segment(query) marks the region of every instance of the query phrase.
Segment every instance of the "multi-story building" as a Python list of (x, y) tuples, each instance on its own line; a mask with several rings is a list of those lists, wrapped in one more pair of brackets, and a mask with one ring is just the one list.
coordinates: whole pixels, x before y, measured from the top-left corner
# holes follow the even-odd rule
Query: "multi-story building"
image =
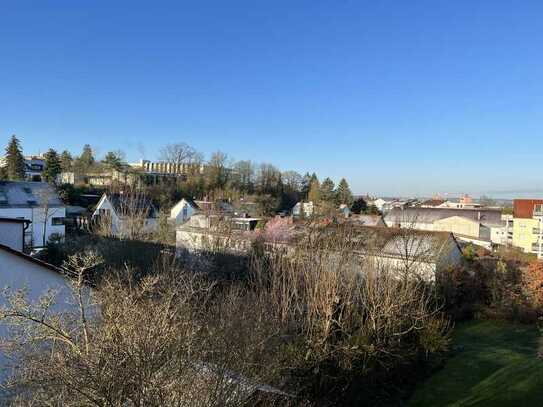
[(159, 161), (159, 163), (141, 159), (138, 163), (131, 163), (129, 166), (146, 174), (160, 177), (164, 177), (168, 176), (185, 178), (190, 175), (197, 174), (203, 174), (205, 168), (204, 164), (196, 163), (175, 163)]
[[(38, 181), (38, 182), (42, 180), (42, 174), (45, 168), (45, 159), (41, 156), (28, 156), (24, 158), (25, 168), (25, 179), (29, 181)], [(4, 167), (6, 165), (6, 161), (5, 157), (0, 157), (0, 167)]]
[(543, 258), (543, 200), (529, 199), (514, 199), (513, 240), (513, 246), (521, 248), (524, 252), (537, 254), (538, 258)]

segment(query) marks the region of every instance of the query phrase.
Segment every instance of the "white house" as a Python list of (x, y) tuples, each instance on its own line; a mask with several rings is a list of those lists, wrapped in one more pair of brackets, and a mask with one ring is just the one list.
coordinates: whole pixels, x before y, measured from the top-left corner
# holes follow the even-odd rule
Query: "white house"
[[(35, 303), (50, 290), (54, 290), (55, 294), (55, 305), (51, 310), (57, 312), (75, 310), (76, 304), (72, 295), (72, 291), (70, 282), (65, 276), (62, 270), (54, 266), (29, 256), (19, 251), (0, 243), (0, 289), (5, 289), (10, 292), (21, 289), (25, 289), (28, 301)], [(7, 362), (6, 357), (0, 349), (0, 382), (5, 378), (8, 373), (6, 365)], [(0, 321), (0, 337), (5, 338), (9, 337), (10, 332), (5, 322)], [(6, 298), (0, 295), (0, 306), (6, 305)]]
[(97, 205), (92, 215), (92, 220), (97, 221), (104, 218), (111, 223), (111, 233), (115, 236), (122, 237), (131, 234), (131, 228), (136, 227), (136, 223), (142, 222), (141, 226), (137, 225), (137, 227), (141, 227), (143, 232), (151, 233), (157, 230), (158, 226), (158, 211), (149, 199), (142, 195), (124, 194), (112, 194), (104, 193)]
[(189, 219), (196, 213), (200, 211), (200, 208), (193, 201), (185, 199), (181, 199), (170, 211), (170, 221), (176, 225), (180, 225), (184, 223)]
[(405, 274), (418, 277), (428, 281), (433, 281), (437, 273), (460, 264), (462, 259), (462, 252), (453, 234), (448, 232), (438, 232), (383, 228), (369, 228), (373, 236), (374, 248), (365, 253), (366, 259), (372, 263), (378, 269), (396, 272), (401, 276)]
[(2, 181), (0, 184), (0, 217), (6, 218), (23, 219), (31, 222), (29, 227), (25, 233), (25, 245), (28, 247), (40, 247), (47, 243), (54, 235), (60, 239), (64, 238), (65, 232), (64, 220), (66, 215), (66, 209), (53, 186), (49, 184), (40, 182), (18, 182)]
[(23, 252), (25, 244), (24, 240), (25, 232), (29, 226), (30, 222), (24, 219), (4, 218), (0, 218), (0, 245), (3, 245), (15, 250)]
[(292, 209), (292, 215), (296, 217), (300, 217), (301, 216), (301, 212), (302, 206), (303, 204), (303, 215), (309, 217), (313, 215), (314, 211), (314, 205), (312, 201), (308, 202), (298, 202)]
[(351, 215), (351, 211), (349, 207), (345, 204), (341, 204), (339, 208), (340, 213), (346, 218), (349, 218)]

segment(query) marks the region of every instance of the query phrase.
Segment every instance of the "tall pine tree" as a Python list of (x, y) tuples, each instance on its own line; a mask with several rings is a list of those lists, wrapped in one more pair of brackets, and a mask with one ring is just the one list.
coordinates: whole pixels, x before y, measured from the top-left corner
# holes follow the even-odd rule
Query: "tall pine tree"
[(336, 195), (334, 191), (335, 186), (333, 181), (329, 178), (326, 178), (322, 183), (320, 189), (320, 197), (322, 202), (334, 204)]
[(122, 160), (119, 154), (112, 151), (111, 151), (107, 153), (102, 161), (102, 163), (108, 167), (108, 168), (116, 170), (120, 170), (122, 167)]
[(339, 205), (344, 204), (350, 207), (352, 205), (353, 201), (353, 196), (349, 186), (344, 177), (340, 181), (336, 190), (336, 203)]
[(45, 161), (45, 168), (43, 172), (43, 176), (46, 181), (50, 183), (54, 183), (62, 170), (61, 165), (61, 161), (57, 153), (54, 149), (49, 149), (47, 153), (44, 155)]
[(308, 194), (308, 201), (317, 204), (319, 203), (321, 198), (320, 195), (320, 185), (318, 180), (316, 179), (315, 179), (311, 181)]
[(25, 162), (20, 145), (19, 141), (15, 135), (13, 135), (6, 149), (5, 161), (6, 163), (5, 169), (8, 180), (25, 180)]
[(61, 153), (60, 159), (62, 172), (63, 171), (67, 172), (72, 170), (73, 160), (73, 159), (69, 151), (65, 150)]

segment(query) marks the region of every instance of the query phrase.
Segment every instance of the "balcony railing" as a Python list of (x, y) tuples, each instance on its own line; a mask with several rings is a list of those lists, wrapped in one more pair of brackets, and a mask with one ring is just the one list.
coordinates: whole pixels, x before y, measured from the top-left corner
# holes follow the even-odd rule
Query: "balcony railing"
[(543, 235), (543, 229), (537, 228), (533, 228), (533, 234), (539, 235)]

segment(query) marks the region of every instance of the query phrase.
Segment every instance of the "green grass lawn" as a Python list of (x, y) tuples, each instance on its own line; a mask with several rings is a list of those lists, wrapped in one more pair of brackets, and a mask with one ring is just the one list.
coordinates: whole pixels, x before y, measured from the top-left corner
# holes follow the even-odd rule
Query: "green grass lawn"
[(535, 327), (502, 322), (486, 321), (457, 324), (454, 335), (454, 346), (461, 347), (441, 370), (432, 376), (418, 388), (408, 404), (412, 407), (419, 406), (511, 406), (515, 407), (532, 406), (543, 406), (543, 361), (536, 358), (539, 333)]

